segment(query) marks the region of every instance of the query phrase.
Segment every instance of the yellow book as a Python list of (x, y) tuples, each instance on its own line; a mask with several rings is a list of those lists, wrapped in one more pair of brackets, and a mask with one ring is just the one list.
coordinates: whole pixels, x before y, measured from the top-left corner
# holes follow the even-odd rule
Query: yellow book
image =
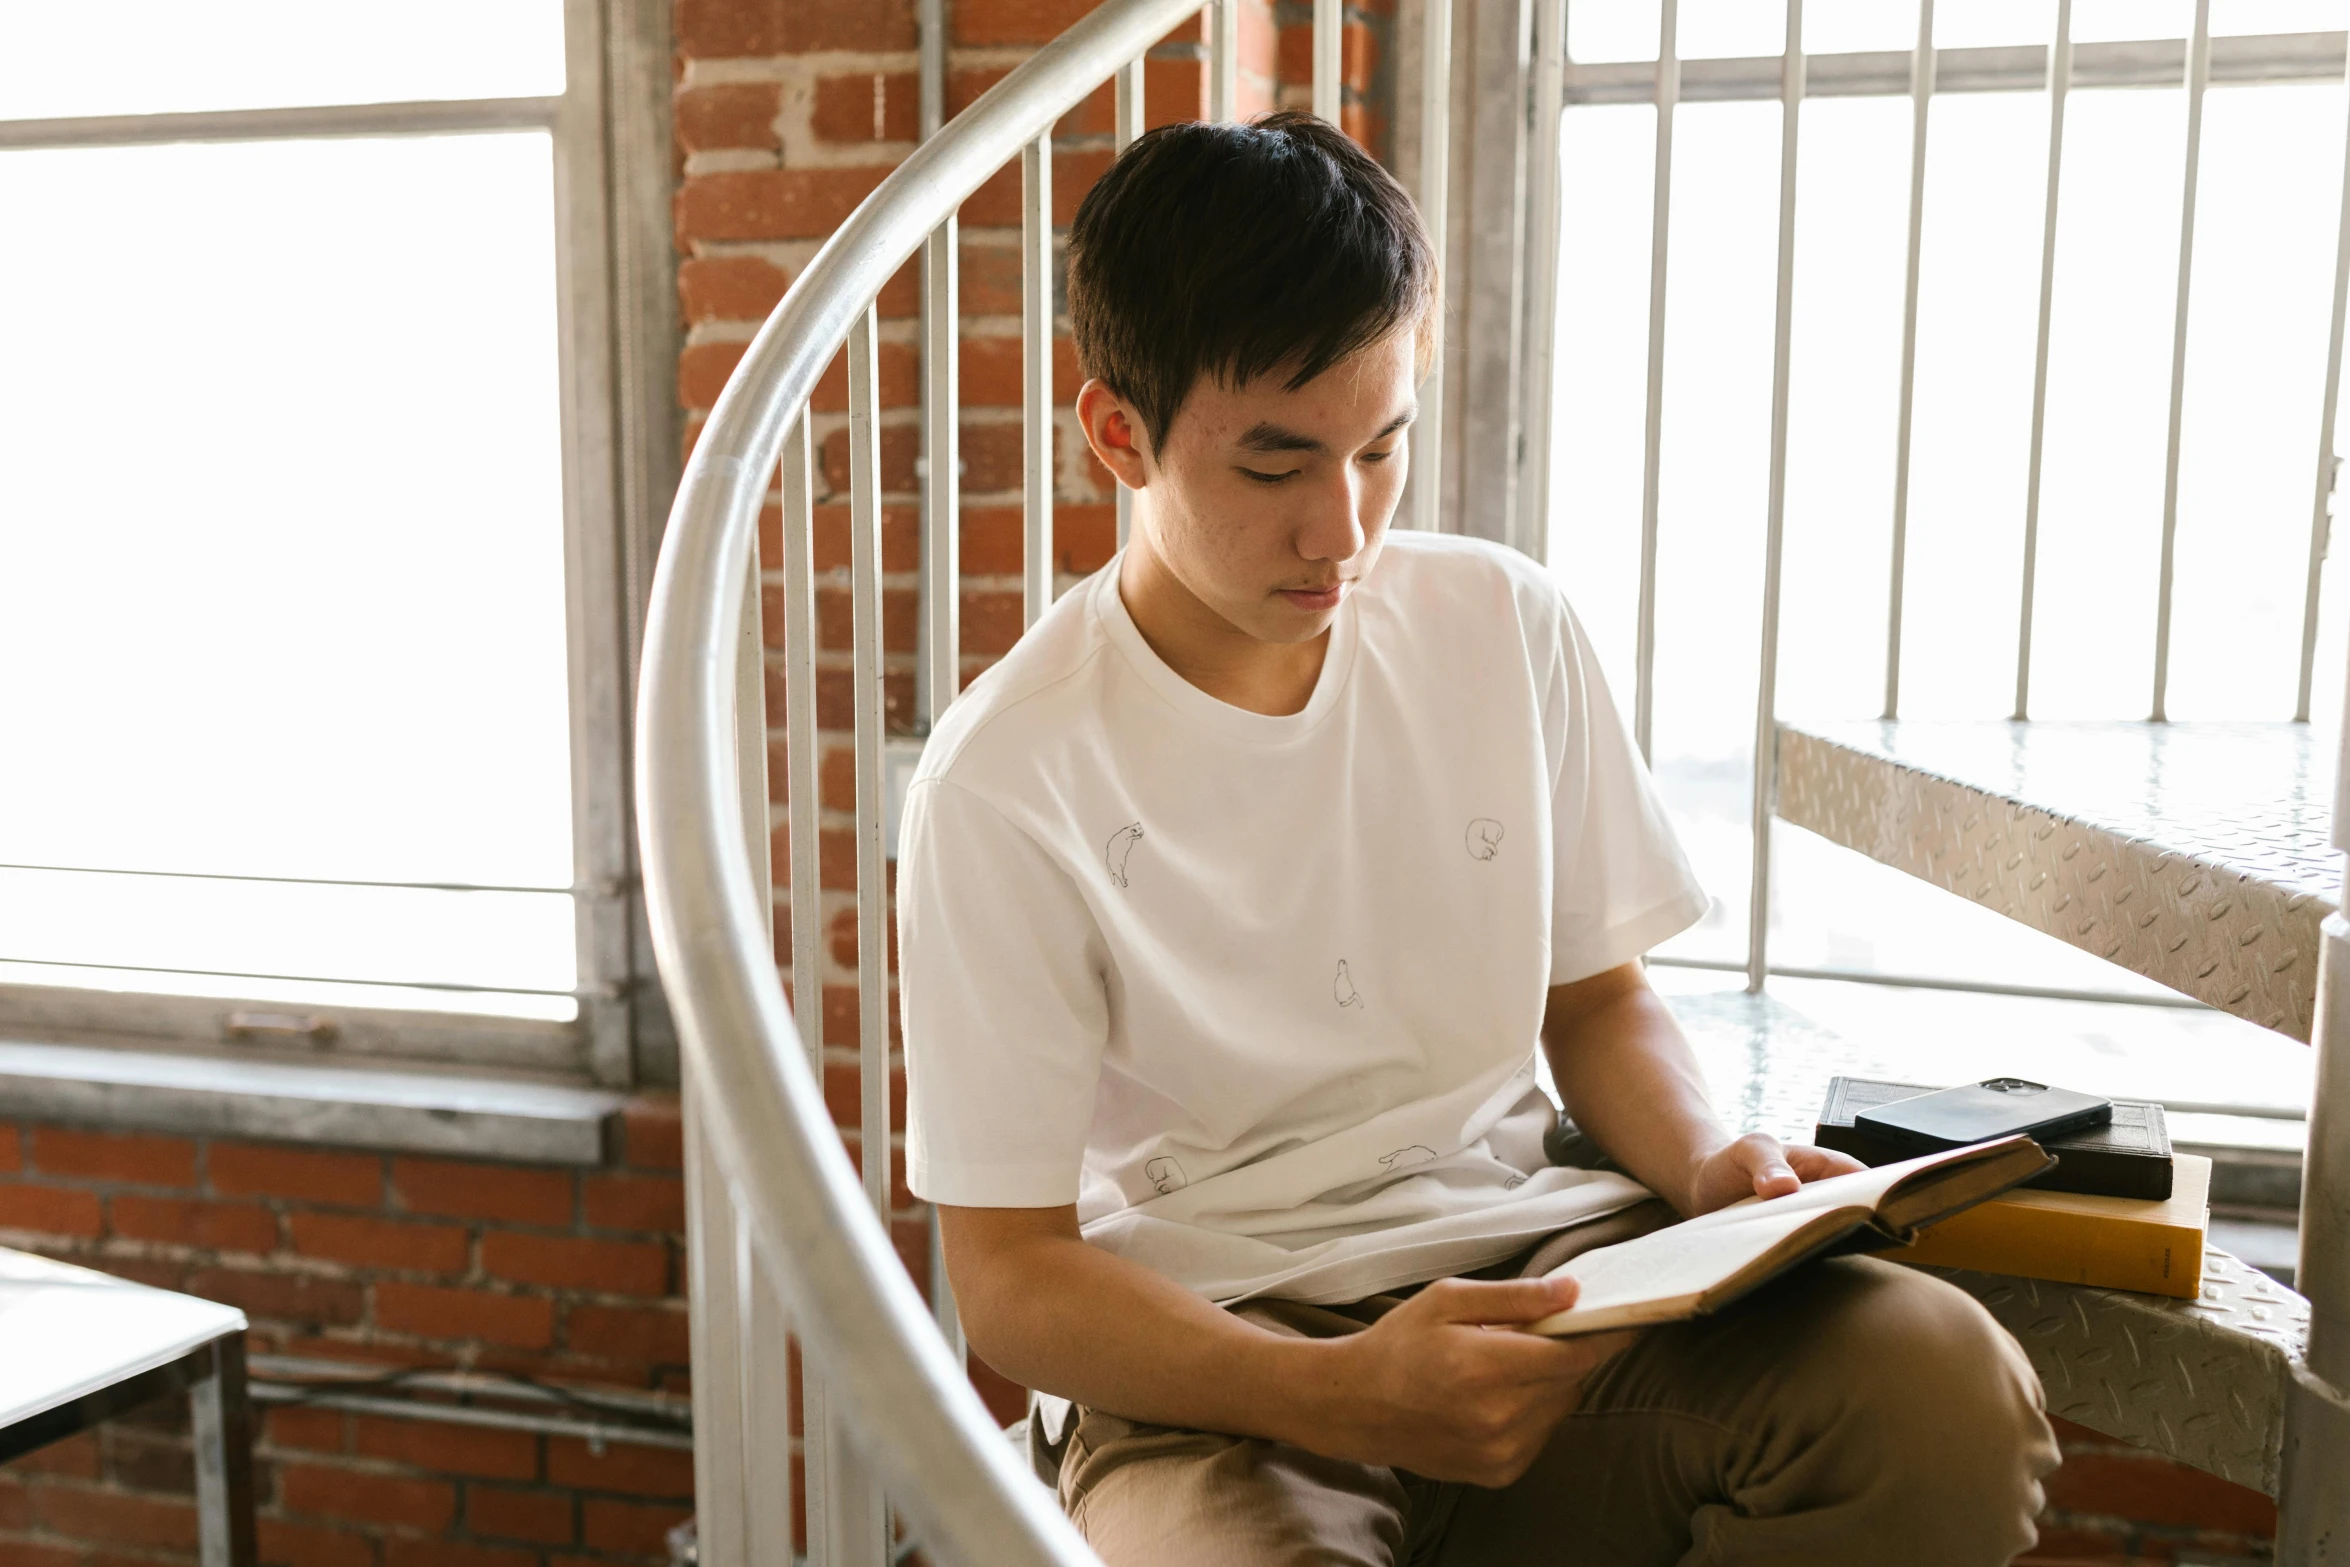
[(2013, 1190), (1933, 1225), (1913, 1244), (1881, 1253), (1892, 1260), (2188, 1298), (2198, 1296), (2209, 1217), (2210, 1159), (2175, 1153), (2172, 1197), (2159, 1201), (2035, 1190)]

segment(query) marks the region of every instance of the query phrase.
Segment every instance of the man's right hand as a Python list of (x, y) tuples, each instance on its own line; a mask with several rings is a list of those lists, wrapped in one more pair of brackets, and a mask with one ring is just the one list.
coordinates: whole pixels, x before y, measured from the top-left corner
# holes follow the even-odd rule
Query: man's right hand
[(1573, 1304), (1578, 1289), (1573, 1279), (1499, 1281), (1438, 1280), (1359, 1334), (1328, 1342), (1327, 1377), (1315, 1404), (1320, 1426), (1307, 1445), (1334, 1456), (1398, 1467), (1426, 1477), (1498, 1488), (1515, 1480), (1532, 1464), (1560, 1421), (1577, 1406), (1586, 1376), (1637, 1337), (1630, 1331), (1554, 1340), (1514, 1330)]

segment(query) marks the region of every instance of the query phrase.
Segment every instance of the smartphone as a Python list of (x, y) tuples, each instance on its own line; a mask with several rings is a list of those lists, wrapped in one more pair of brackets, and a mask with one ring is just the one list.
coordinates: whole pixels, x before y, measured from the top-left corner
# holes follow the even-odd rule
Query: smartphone
[(2013, 1135), (2054, 1136), (2111, 1122), (2112, 1101), (2027, 1080), (2002, 1077), (1909, 1098), (1862, 1112), (1855, 1117), (1856, 1126), (1923, 1151), (1950, 1148)]

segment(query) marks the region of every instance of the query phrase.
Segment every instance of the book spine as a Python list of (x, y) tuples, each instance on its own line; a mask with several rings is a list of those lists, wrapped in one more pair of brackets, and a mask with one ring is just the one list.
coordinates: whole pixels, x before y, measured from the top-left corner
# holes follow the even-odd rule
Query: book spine
[[(2170, 1160), (2149, 1155), (2050, 1147), (2059, 1160), (2057, 1167), (2024, 1183), (2026, 1188), (2159, 1201), (2171, 1196), (2173, 1171)], [(1847, 1126), (1819, 1125), (1814, 1138), (1816, 1145), (1849, 1154), (1874, 1168), (1914, 1154)]]
[(2185, 1299), (2196, 1298), (2200, 1289), (2204, 1239), (2202, 1230), (2183, 1225), (2068, 1212), (1993, 1201), (1932, 1226), (1914, 1245), (1882, 1253), (1893, 1260), (2085, 1285), (2131, 1290)]

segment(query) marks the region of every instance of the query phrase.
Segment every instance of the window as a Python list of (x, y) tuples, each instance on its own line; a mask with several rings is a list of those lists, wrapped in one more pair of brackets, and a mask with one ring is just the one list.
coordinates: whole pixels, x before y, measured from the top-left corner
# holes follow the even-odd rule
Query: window
[[(2204, 101), (2183, 412), (2168, 712), (2176, 719), (2289, 720), (2298, 696), (2313, 473), (2332, 299), (2345, 121), (2340, 0), (2211, 0), (2216, 67)], [(1781, 7), (1683, 0), (1677, 10), (1684, 93), (1673, 124), (1658, 513), (1653, 762), (1717, 906), (1703, 926), (1662, 949), (1660, 982), (1712, 986), (1746, 959), (1752, 760), (1770, 428), (1779, 196)], [(2192, 5), (2074, 0), (2048, 363), (2029, 710), (2036, 719), (2143, 719), (2148, 713), (2186, 144), (2182, 60)], [(2036, 54), (2021, 81), (1994, 81), (1998, 52), (2051, 39), (2052, 0), (1942, 0), (1933, 13), (1940, 79), (1929, 110), (1899, 684), (1902, 717), (2005, 719), (2013, 712), (2050, 112)], [(1790, 719), (1875, 717), (1883, 710), (1907, 247), (1916, 7), (1815, 0), (1804, 9), (1811, 89), (1801, 111), (1778, 713)], [(1951, 987), (1922, 1007), (1915, 989), (1774, 978), (1773, 991), (1848, 1037), (1894, 1041), (1920, 1074), (1954, 1080), (2010, 1068), (2019, 1031), (2051, 1079), (2246, 1114), (2174, 1116), (2182, 1138), (2296, 1144), (2311, 1071), (2306, 1047), (2178, 998), (2124, 971), (1780, 822), (1774, 831), (1773, 965)], [(1644, 474), (1659, 5), (1569, 6), (1551, 552), (1627, 705), (1632, 701)], [(2329, 728), (2342, 703), (2344, 589), (2326, 578), (2311, 711)], [(2123, 85), (2123, 56), (2167, 64), (2167, 77)]]
[(615, 446), (600, 7), (591, 0), (448, 0), (324, 7), (288, 0), (140, 1), (112, 7), (9, 7), (0, 23), (0, 578), (0, 1030), (216, 1044), (245, 1051), (363, 1050), (625, 1078), (626, 849), (620, 788), (626, 619)]

